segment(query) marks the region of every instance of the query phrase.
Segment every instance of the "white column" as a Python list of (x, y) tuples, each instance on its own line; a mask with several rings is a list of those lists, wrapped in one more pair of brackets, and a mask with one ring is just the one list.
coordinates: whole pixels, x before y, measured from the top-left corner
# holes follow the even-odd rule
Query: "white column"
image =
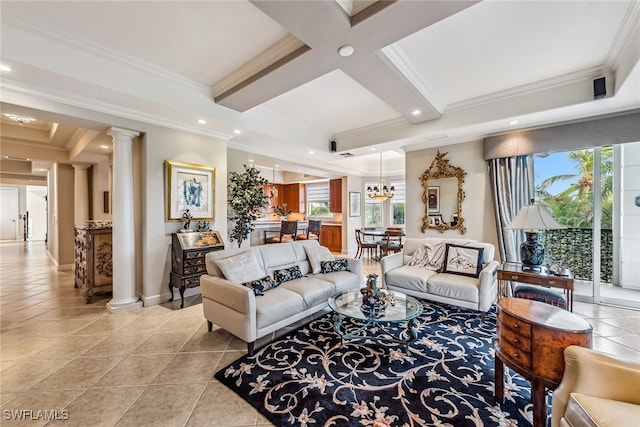
[(85, 225), (87, 220), (89, 219), (89, 199), (88, 176), (88, 169), (91, 165), (77, 164), (72, 164), (74, 171), (74, 224)]
[(130, 310), (142, 306), (142, 302), (138, 300), (135, 290), (136, 267), (135, 262), (134, 197), (133, 160), (132, 142), (139, 132), (116, 128), (112, 128), (106, 133), (113, 137), (113, 157), (112, 230), (113, 289), (113, 299), (107, 303), (107, 308), (111, 313)]

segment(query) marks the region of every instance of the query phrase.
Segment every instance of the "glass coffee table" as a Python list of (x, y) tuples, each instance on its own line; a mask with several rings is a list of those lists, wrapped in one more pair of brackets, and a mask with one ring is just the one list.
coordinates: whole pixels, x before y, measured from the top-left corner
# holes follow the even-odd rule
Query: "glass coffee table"
[[(416, 319), (423, 311), (423, 305), (413, 297), (397, 292), (393, 292), (395, 299), (395, 305), (387, 304), (384, 309), (377, 308), (373, 310), (364, 305), (360, 290), (354, 290), (329, 299), (328, 304), (334, 312), (334, 330), (341, 338), (342, 345), (346, 340), (363, 339), (367, 338), (397, 343), (404, 345), (408, 348), (409, 343), (413, 342), (417, 337), (417, 327), (418, 323)], [(366, 336), (360, 334), (374, 325), (381, 327), (383, 323), (399, 323), (407, 321), (407, 339), (397, 338), (385, 332), (383, 336)], [(345, 330), (342, 324), (344, 317), (363, 325), (354, 330)]]

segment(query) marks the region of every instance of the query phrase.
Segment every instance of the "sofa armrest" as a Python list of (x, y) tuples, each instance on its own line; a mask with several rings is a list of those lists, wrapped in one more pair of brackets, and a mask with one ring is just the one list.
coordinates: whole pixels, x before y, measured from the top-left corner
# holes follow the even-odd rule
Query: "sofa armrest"
[(495, 301), (497, 297), (497, 273), (500, 263), (497, 261), (490, 261), (481, 271), (479, 277), (480, 281), (479, 288), (479, 300), (478, 309), (484, 312), (488, 311)]
[(351, 272), (355, 274), (358, 278), (360, 278), (362, 274), (362, 262), (360, 259), (350, 258), (346, 258), (348, 262), (348, 264), (347, 269)]
[(613, 356), (586, 348), (577, 346), (567, 346), (564, 351), (565, 370), (560, 385), (553, 391), (552, 406), (552, 427), (560, 427), (560, 420), (564, 416), (569, 399), (571, 393), (579, 393), (591, 396), (630, 403), (640, 405), (640, 363)]
[(201, 294), (203, 298), (207, 298), (227, 307), (237, 312), (248, 316), (252, 314), (255, 316), (255, 294), (250, 288), (215, 276), (205, 274), (200, 277)]
[(393, 269), (398, 268), (402, 266), (404, 262), (404, 254), (401, 252), (399, 252), (394, 254), (388, 255), (381, 259), (381, 284), (383, 288), (386, 288), (386, 283), (385, 279), (386, 273)]

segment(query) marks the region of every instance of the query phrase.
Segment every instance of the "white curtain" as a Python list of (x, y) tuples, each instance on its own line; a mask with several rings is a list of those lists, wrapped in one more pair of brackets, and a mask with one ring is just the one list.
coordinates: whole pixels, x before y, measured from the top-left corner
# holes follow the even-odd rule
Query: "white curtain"
[(524, 238), (524, 233), (519, 230), (506, 230), (505, 228), (515, 217), (523, 205), (529, 204), (534, 195), (533, 159), (531, 155), (524, 155), (511, 157), (487, 160), (490, 175), (498, 235), (498, 245), (502, 261), (520, 262), (519, 248)]

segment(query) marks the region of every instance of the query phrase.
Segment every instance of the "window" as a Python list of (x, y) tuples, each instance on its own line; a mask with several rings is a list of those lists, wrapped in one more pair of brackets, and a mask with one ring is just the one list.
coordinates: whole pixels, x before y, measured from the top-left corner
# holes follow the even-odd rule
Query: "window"
[(383, 203), (370, 198), (366, 194), (366, 188), (371, 187), (377, 186), (379, 184), (376, 182), (367, 182), (366, 181), (364, 195), (365, 193), (364, 215), (364, 226), (383, 226), (383, 218), (382, 211)]
[(405, 225), (405, 180), (397, 181), (391, 181), (390, 185), (394, 187), (395, 189), (394, 197), (390, 199), (391, 223), (393, 225)]
[(329, 205), (330, 193), (328, 180), (323, 182), (306, 184), (307, 215), (310, 217), (332, 217)]

